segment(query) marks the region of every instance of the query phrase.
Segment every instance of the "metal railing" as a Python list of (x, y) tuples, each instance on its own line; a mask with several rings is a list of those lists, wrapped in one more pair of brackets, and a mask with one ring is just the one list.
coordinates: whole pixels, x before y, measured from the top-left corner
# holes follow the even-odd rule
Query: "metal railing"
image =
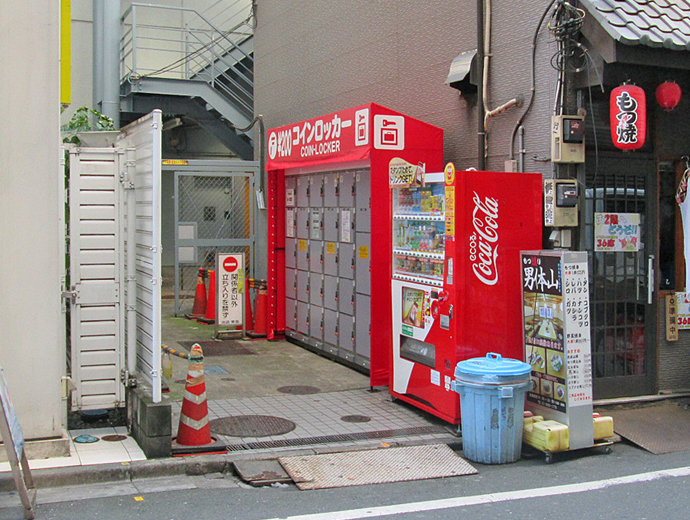
[[(253, 12), (251, 0), (236, 0), (228, 4), (227, 0), (211, 5), (203, 14), (193, 9), (153, 4), (133, 3), (121, 17), (120, 64), (120, 82), (135, 82), (148, 77), (183, 80), (204, 81), (222, 94), (247, 114), (253, 113), (253, 52), (251, 39), (253, 35)], [(222, 31), (216, 24), (230, 28)]]

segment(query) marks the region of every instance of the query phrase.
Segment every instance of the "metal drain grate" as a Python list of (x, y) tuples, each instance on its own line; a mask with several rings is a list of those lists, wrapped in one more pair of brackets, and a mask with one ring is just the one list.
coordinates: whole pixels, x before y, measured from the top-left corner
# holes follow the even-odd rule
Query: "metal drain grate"
[(241, 415), (221, 418), (210, 421), (210, 427), (212, 432), (220, 435), (239, 437), (262, 437), (280, 435), (287, 433), (295, 429), (296, 425), (295, 423), (286, 419), (274, 416), (256, 415)]
[(440, 426), (431, 426), (424, 426), (366, 432), (309, 437), (303, 438), (252, 442), (227, 445), (226, 449), (232, 452), (302, 446), (319, 444), (342, 443), (363, 440), (409, 436), (446, 433), (446, 429)]

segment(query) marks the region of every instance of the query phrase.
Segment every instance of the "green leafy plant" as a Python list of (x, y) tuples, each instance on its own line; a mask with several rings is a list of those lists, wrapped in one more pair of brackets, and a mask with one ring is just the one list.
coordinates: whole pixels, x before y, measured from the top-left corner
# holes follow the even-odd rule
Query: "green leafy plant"
[[(79, 144), (80, 140), (77, 134), (80, 132), (93, 131), (100, 131), (115, 130), (112, 118), (103, 114), (96, 110), (84, 106), (77, 109), (69, 122), (61, 127), (63, 134), (63, 142)], [(94, 123), (91, 125), (91, 116), (93, 116)]]

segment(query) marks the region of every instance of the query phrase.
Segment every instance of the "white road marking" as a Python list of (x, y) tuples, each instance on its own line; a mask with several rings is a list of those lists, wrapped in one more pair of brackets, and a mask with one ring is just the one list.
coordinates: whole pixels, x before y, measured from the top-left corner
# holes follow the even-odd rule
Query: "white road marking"
[(681, 468), (662, 470), (602, 480), (539, 488), (486, 494), (467, 497), (460, 497), (367, 508), (362, 508), (335, 512), (300, 515), (269, 519), (272, 520), (351, 520), (401, 514), (430, 511), (508, 501), (577, 493), (599, 490), (615, 486), (645, 482), (666, 478), (690, 476), (690, 466)]

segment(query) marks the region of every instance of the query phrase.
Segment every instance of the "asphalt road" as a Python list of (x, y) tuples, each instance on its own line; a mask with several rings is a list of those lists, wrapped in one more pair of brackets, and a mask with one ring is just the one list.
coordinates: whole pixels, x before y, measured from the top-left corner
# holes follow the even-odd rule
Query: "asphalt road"
[[(465, 518), (475, 520), (516, 519), (580, 520), (584, 518), (643, 519), (687, 519), (690, 515), (690, 452), (654, 455), (627, 444), (617, 444), (608, 456), (598, 449), (561, 454), (550, 464), (545, 464), (543, 457), (524, 459), (514, 464), (490, 466), (475, 464), (479, 474), (452, 478), (300, 492), (294, 485), (253, 489), (232, 475), (212, 475), (143, 480), (66, 488), (38, 489), (37, 519), (92, 519), (125, 520), (140, 519), (197, 520), (216, 519), (239, 520), (265, 520), (283, 518), (294, 520), (340, 520), (362, 518), (394, 519), (399, 520)], [(0, 495), (0, 520), (23, 518), (17, 495)]]

